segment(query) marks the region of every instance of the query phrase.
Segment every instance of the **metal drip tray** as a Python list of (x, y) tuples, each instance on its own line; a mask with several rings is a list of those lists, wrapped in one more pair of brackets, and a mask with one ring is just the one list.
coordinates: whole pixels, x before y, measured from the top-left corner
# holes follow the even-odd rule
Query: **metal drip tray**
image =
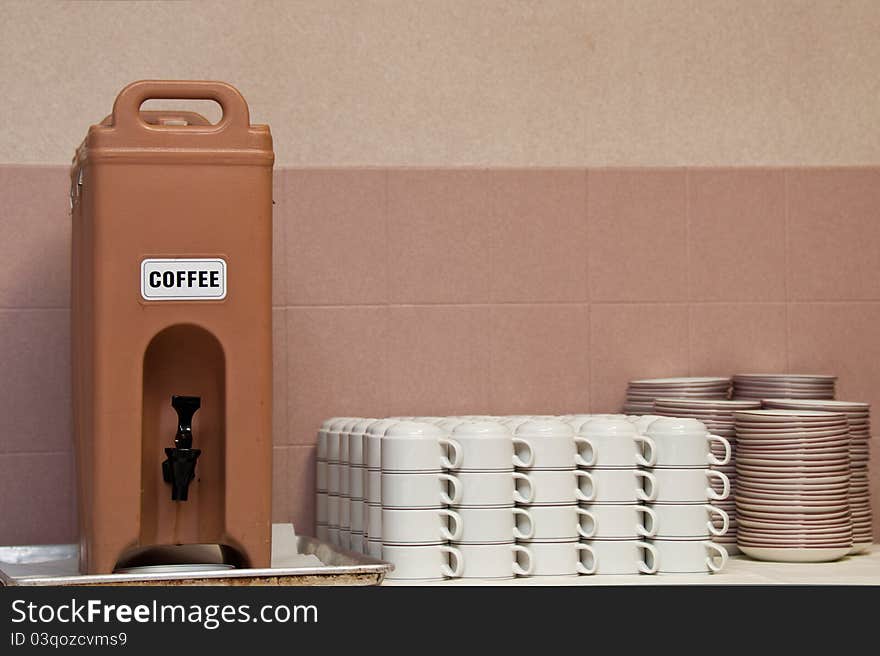
[(287, 553), (277, 554), (273, 551), (273, 562), (279, 565), (263, 569), (223, 569), (222, 565), (165, 566), (161, 567), (133, 568), (129, 571), (103, 575), (83, 575), (78, 572), (79, 559), (78, 545), (0, 546), (0, 586), (78, 586), (82, 585), (131, 586), (146, 586), (225, 585), (239, 586), (378, 585), (392, 567), (389, 563), (364, 555), (344, 550), (311, 537), (292, 538)]

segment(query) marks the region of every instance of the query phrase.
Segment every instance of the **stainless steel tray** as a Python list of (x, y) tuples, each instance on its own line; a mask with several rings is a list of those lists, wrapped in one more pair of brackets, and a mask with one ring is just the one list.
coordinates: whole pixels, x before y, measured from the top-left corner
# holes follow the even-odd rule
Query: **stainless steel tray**
[(379, 585), (393, 565), (371, 557), (344, 550), (314, 538), (301, 536), (295, 539), (298, 555), (312, 555), (322, 562), (323, 566), (279, 567), (260, 569), (236, 569), (211, 572), (89, 575), (80, 574), (78, 570), (78, 545), (0, 546), (0, 586), (184, 586), (188, 585), (209, 586), (213, 585), (238, 586), (274, 586)]

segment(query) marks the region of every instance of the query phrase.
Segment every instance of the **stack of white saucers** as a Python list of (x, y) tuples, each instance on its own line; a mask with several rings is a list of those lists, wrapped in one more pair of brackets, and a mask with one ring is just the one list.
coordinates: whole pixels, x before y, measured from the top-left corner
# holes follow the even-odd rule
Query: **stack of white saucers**
[(738, 374), (733, 376), (733, 399), (753, 399), (778, 398), (801, 399), (834, 399), (836, 376), (824, 375), (778, 374)]
[[(711, 501), (711, 505), (723, 509), (730, 518), (728, 531), (720, 536), (712, 536), (713, 541), (723, 545), (731, 555), (739, 552), (736, 542), (737, 526), (734, 497), (736, 489), (736, 439), (733, 414), (735, 410), (761, 409), (761, 402), (754, 400), (714, 400), (657, 398), (654, 404), (654, 414), (666, 417), (692, 418), (701, 421), (711, 434), (723, 437), (731, 444), (731, 460), (725, 465), (710, 465), (711, 469), (725, 473), (730, 481), (731, 494), (727, 499)], [(721, 458), (724, 454), (723, 448), (713, 440), (710, 444), (712, 454), (717, 458)], [(721, 492), (721, 485), (713, 480), (712, 485), (717, 492)], [(717, 516), (712, 518), (717, 527), (722, 525)]]
[(853, 522), (854, 545), (852, 553), (863, 553), (869, 551), (872, 541), (872, 519), (868, 475), (870, 435), (870, 403), (824, 400), (766, 399), (763, 405), (768, 408), (804, 409), (844, 413), (849, 425), (850, 441), (850, 466), (851, 472), (849, 501)]
[(624, 413), (638, 415), (653, 413), (653, 403), (656, 398), (721, 399), (729, 399), (730, 377), (677, 377), (673, 378), (641, 379), (629, 381), (626, 393), (626, 400), (622, 409)]
[(849, 553), (853, 546), (853, 528), (849, 505), (849, 430), (845, 414), (805, 410), (765, 409), (734, 412), (737, 443), (737, 481), (736, 508), (738, 524), (737, 544), (742, 552), (756, 559), (783, 562), (825, 562), (839, 559)]

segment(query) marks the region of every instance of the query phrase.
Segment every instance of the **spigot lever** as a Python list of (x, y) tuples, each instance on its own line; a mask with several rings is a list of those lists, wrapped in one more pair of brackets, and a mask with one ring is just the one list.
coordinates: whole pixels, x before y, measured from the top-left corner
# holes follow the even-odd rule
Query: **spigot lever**
[(178, 426), (174, 441), (176, 447), (164, 449), (167, 457), (162, 464), (163, 480), (172, 485), (172, 501), (186, 501), (188, 497), (188, 488), (195, 476), (196, 463), (201, 453), (201, 449), (192, 449), (192, 420), (195, 413), (200, 407), (200, 397), (174, 395), (171, 400), (172, 404), (178, 415)]

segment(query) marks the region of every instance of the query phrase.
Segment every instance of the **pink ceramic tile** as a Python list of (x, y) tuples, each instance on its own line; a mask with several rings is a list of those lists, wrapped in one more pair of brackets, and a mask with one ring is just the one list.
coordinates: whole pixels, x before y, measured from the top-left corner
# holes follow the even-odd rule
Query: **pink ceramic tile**
[(290, 521), (290, 504), (291, 500), (289, 466), (289, 447), (273, 447), (272, 511), (272, 523), (284, 523)]
[(700, 169), (689, 171), (688, 198), (691, 300), (785, 300), (785, 175), (782, 170), (762, 169)]
[(786, 308), (784, 303), (746, 303), (726, 304), (705, 303), (691, 305), (690, 330), (690, 375), (730, 375), (738, 372), (761, 371), (785, 371), (787, 364), (787, 347)]
[(49, 544), (70, 543), (76, 541), (75, 519), (69, 501), (74, 493), (70, 462), (72, 457), (70, 452), (47, 454), (0, 454), (0, 497), (3, 501), (0, 523), (0, 544), (6, 545), (27, 544)]
[(497, 227), (492, 256), (491, 299), (495, 302), (518, 302), (585, 301), (587, 297), (587, 278), (586, 175), (584, 170), (569, 169), (553, 170), (531, 170), (489, 171), (492, 214)]
[(683, 304), (592, 304), (590, 310), (590, 330), (591, 378), (590, 399), (592, 412), (618, 412), (624, 400), (627, 383), (630, 379), (688, 375), (688, 306)]
[(72, 443), (71, 424), (69, 313), (66, 309), (52, 310), (0, 310), (0, 370), (3, 374), (3, 391), (0, 395), (0, 452), (41, 452), (70, 450)]
[(493, 223), (489, 206), (488, 173), (477, 170), (429, 170), (391, 170), (388, 175), (388, 267), (390, 279), (390, 297), (392, 303), (452, 303), (485, 302), (489, 301)]
[(288, 384), (287, 343), (287, 327), (285, 310), (281, 307), (272, 310), (273, 329), (273, 443), (278, 444), (286, 444), (288, 436), (287, 414)]
[(287, 310), (288, 386), (287, 422), (289, 432), (285, 442), (291, 444), (315, 444), (317, 430), (323, 420), (333, 416), (385, 416), (388, 406), (386, 359), (388, 308), (346, 308), (291, 308)]
[(880, 299), (880, 220), (880, 168), (857, 169), (801, 169), (788, 172), (789, 220), (789, 249), (790, 295), (793, 300)]
[(297, 535), (315, 535), (315, 469), (316, 447), (306, 446), (294, 446), (288, 448), (288, 480), (285, 486), (285, 491), (289, 498), (288, 504), (289, 514), (287, 521), (292, 521)]
[(380, 303), (387, 301), (386, 172), (381, 170), (352, 169), (348, 170), (288, 170), (284, 184), (284, 214), (286, 223), (287, 295), (288, 304), (357, 304)]
[(287, 280), (288, 274), (286, 252), (287, 254), (286, 233), (287, 224), (291, 219), (291, 214), (288, 207), (289, 200), (285, 192), (285, 182), (287, 175), (286, 171), (282, 169), (276, 169), (273, 173), (273, 299), (273, 306), (282, 306), (286, 304), (287, 294)]
[(388, 341), (389, 415), (433, 415), (484, 413), (488, 407), (489, 363), (489, 308), (485, 306), (422, 306), (418, 307), (394, 307), (390, 308)]
[(687, 296), (686, 183), (686, 173), (684, 169), (655, 170), (589, 170), (589, 257), (590, 301), (654, 301), (685, 300)]
[(0, 307), (44, 307), (63, 308), (69, 305), (69, 282), (71, 223), (69, 208), (69, 175), (66, 167), (50, 166), (0, 165), (0, 263)]
[(871, 402), (874, 408), (880, 410), (880, 343), (877, 337), (880, 332), (880, 303), (855, 303), (795, 303), (790, 306), (789, 315), (790, 347), (790, 371), (797, 373), (824, 373), (837, 375), (837, 399)]
[(559, 414), (588, 412), (589, 406), (589, 310), (587, 305), (511, 305), (493, 306), (491, 310), (491, 351), (489, 397), (489, 412), (496, 414)]

